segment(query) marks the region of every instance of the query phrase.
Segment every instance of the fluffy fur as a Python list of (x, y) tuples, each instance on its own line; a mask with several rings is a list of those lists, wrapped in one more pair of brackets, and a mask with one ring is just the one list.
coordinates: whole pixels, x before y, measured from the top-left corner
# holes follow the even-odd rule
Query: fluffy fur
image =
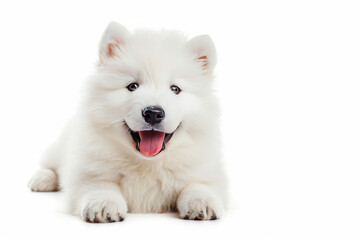
[[(216, 219), (222, 216), (226, 199), (226, 183), (220, 156), (220, 135), (218, 127), (218, 103), (212, 88), (213, 72), (216, 62), (215, 48), (209, 36), (199, 36), (189, 40), (180, 33), (171, 31), (161, 31), (157, 32), (142, 30), (131, 33), (118, 23), (110, 23), (105, 32), (100, 43), (99, 60), (95, 73), (87, 80), (86, 93), (77, 114), (64, 131), (56, 143), (49, 148), (41, 164), (42, 169), (35, 173), (28, 186), (34, 191), (51, 191), (62, 190), (65, 194), (68, 211), (90, 222), (110, 222), (123, 220), (128, 212), (141, 213), (157, 213), (178, 210), (181, 218), (190, 219)], [(129, 128), (134, 131), (140, 131), (146, 126), (141, 111), (148, 106), (160, 106), (165, 110), (166, 116), (159, 128), (166, 133), (174, 133), (165, 150), (152, 157), (146, 157), (136, 150)], [(140, 85), (136, 91), (131, 92), (125, 87), (131, 82), (136, 82)], [(183, 91), (177, 95), (169, 89), (173, 85), (178, 85)]]

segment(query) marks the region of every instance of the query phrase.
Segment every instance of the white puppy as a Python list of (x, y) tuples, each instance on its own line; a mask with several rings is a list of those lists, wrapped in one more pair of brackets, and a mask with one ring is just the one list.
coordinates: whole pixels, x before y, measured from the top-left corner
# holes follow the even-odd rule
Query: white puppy
[(67, 206), (70, 213), (78, 215), (87, 222), (103, 222), (122, 221), (128, 212), (141, 213), (157, 213), (178, 210), (181, 218), (207, 220), (221, 218), (226, 200), (226, 182), (222, 164), (220, 160), (220, 135), (218, 125), (218, 102), (213, 93), (213, 71), (216, 61), (215, 49), (211, 39), (204, 35), (188, 40), (181, 34), (171, 31), (156, 32), (143, 30), (132, 33), (118, 23), (110, 23), (103, 35), (100, 45), (98, 66), (94, 75), (88, 79), (84, 98), (77, 114), (64, 131), (56, 143), (49, 148), (42, 162), (42, 169), (38, 170), (28, 184), (32, 191), (55, 191), (60, 189), (65, 192)]

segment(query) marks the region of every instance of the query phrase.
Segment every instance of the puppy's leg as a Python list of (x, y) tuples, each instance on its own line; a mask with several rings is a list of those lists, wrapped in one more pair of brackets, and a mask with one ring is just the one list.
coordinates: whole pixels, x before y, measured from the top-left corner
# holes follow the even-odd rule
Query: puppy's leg
[(59, 155), (59, 148), (58, 144), (50, 145), (42, 158), (41, 163), (42, 168), (35, 172), (35, 173), (28, 183), (28, 187), (33, 191), (40, 192), (49, 192), (58, 190), (58, 176), (56, 172), (60, 164)]
[(57, 191), (58, 189), (58, 178), (56, 174), (53, 170), (49, 169), (39, 169), (33, 176), (30, 180), (28, 184), (28, 187), (32, 190), (30, 191), (41, 192), (46, 192)]
[(127, 205), (125, 200), (121, 193), (119, 185), (115, 183), (107, 182), (95, 183), (82, 185), (81, 190), (80, 196), (78, 195), (77, 209), (78, 213), (82, 219), (88, 222), (95, 223), (99, 223), (114, 222), (123, 221), (126, 216), (127, 212)]
[(223, 204), (220, 197), (216, 193), (212, 187), (202, 184), (190, 184), (184, 189), (183, 189), (178, 198), (177, 203), (177, 208), (180, 214), (180, 217), (184, 219), (197, 220), (213, 220), (221, 218), (223, 211)]

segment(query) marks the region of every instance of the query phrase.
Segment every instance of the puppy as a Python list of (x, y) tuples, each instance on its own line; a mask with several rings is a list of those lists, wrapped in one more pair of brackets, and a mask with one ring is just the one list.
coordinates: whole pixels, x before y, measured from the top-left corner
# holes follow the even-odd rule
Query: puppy
[(161, 213), (171, 211), (178, 211), (181, 218), (195, 220), (211, 220), (220, 218), (223, 214), (226, 201), (226, 178), (220, 157), (220, 142), (218, 101), (213, 93), (213, 72), (216, 62), (215, 46), (209, 36), (204, 35), (189, 39), (177, 32), (139, 30), (131, 33), (120, 24), (110, 23), (103, 35), (99, 49), (99, 59), (95, 72), (86, 82), (86, 92), (76, 115), (64, 130), (60, 137), (47, 151), (41, 163), (42, 168), (35, 173), (28, 185), (32, 191), (53, 191), (62, 190), (65, 194), (67, 210), (89, 222), (107, 222), (122, 221), (128, 213)]

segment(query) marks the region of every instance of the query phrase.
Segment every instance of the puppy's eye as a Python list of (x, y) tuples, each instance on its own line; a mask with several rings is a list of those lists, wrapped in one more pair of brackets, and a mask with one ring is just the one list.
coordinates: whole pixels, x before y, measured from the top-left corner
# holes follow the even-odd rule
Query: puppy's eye
[(170, 87), (171, 91), (172, 91), (176, 94), (178, 94), (182, 91), (178, 86), (174, 85), (173, 85)]
[(128, 90), (132, 92), (136, 90), (139, 86), (139, 84), (137, 83), (130, 83), (127, 87)]

